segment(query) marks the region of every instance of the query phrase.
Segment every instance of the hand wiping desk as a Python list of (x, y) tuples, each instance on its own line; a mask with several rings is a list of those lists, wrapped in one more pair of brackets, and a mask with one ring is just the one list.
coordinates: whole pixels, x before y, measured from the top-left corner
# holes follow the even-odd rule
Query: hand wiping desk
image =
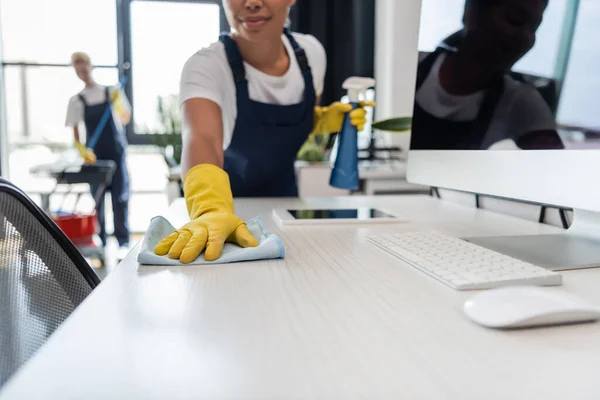
[[(256, 218), (245, 222), (250, 233), (258, 242), (258, 246), (244, 248), (234, 243), (225, 243), (220, 257), (213, 261), (208, 261), (203, 253), (197, 258), (189, 262), (190, 265), (219, 264), (270, 259), (281, 259), (285, 258), (285, 250), (282, 241), (278, 236), (265, 232), (260, 218)], [(138, 257), (138, 262), (142, 265), (156, 265), (179, 266), (184, 265), (180, 260), (171, 258), (167, 255), (157, 255), (155, 252), (156, 246), (160, 243), (173, 232), (175, 228), (163, 217), (156, 217), (152, 221), (143, 241), (141, 251)]]

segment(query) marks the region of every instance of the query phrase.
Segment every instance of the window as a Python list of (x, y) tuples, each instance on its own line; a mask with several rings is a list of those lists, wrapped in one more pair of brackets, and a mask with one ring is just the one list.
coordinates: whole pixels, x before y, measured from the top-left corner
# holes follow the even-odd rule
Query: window
[[(65, 127), (66, 112), (70, 98), (81, 90), (83, 86), (71, 68), (63, 67), (51, 67), (17, 66), (7, 65), (5, 69), (8, 124), (9, 143), (13, 144), (36, 143), (59, 143), (72, 142), (73, 138), (72, 130)], [(94, 77), (99, 84), (114, 84), (118, 79), (118, 71), (114, 68), (102, 68), (94, 70)]]
[(95, 79), (102, 84), (114, 84), (118, 81), (117, 56), (116, 2), (108, 0), (0, 0), (4, 73), (7, 123), (9, 143), (14, 146), (24, 143), (42, 143), (73, 142), (72, 134), (64, 125), (69, 98), (81, 90), (83, 86), (69, 65), (71, 54), (75, 51), (84, 51), (90, 54), (94, 65), (107, 65), (115, 68), (97, 68), (94, 73)]
[(70, 55), (75, 51), (80, 50), (88, 52), (96, 64), (117, 65), (117, 53), (116, 2), (111, 0), (0, 0), (3, 35), (3, 50), (4, 62), (29, 62), (65, 64), (70, 62)]
[(166, 108), (170, 108), (174, 119), (179, 118), (179, 83), (182, 69), (187, 59), (200, 49), (209, 45), (217, 40), (220, 32), (220, 8), (217, 4), (157, 1), (132, 1), (131, 6), (131, 40), (133, 104), (135, 128), (135, 134), (160, 133), (169, 133), (169, 127), (164, 127), (159, 114), (159, 101)]

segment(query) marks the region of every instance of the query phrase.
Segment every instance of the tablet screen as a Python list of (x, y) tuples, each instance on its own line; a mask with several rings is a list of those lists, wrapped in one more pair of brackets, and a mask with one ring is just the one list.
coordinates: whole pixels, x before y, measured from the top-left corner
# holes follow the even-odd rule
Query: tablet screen
[(287, 210), (294, 218), (299, 220), (314, 219), (344, 219), (363, 220), (387, 218), (395, 218), (394, 216), (373, 208), (359, 208), (357, 209), (326, 209), (304, 210)]

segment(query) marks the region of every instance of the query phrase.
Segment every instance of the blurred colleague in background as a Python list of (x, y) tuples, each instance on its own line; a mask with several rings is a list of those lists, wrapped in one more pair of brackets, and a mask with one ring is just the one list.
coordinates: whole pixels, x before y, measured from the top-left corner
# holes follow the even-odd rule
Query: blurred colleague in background
[(533, 86), (515, 79), (511, 71), (512, 67), (533, 48), (536, 41), (536, 32), (542, 21), (549, 0), (467, 0), (463, 20), (464, 28), (443, 41), (436, 51), (421, 58), (418, 70), (413, 129), (411, 148), (435, 150), (472, 150), (487, 149), (498, 142), (510, 139), (521, 149), (564, 149), (563, 144), (557, 132), (555, 119), (548, 104)]
[[(122, 90), (116, 87), (108, 87), (97, 84), (92, 77), (92, 66), (90, 58), (87, 54), (79, 52), (72, 55), (72, 64), (78, 77), (85, 85), (84, 89), (78, 94), (72, 97), (68, 106), (66, 125), (73, 128), (75, 145), (86, 163), (93, 163), (97, 160), (113, 160), (116, 164), (116, 169), (110, 188), (114, 218), (114, 233), (119, 245), (119, 258), (124, 257), (129, 247), (130, 236), (128, 220), (128, 207), (130, 194), (128, 169), (126, 163), (126, 153), (127, 141), (124, 127), (130, 122), (131, 108), (128, 100)], [(105, 216), (104, 195), (98, 209), (98, 222), (100, 226), (100, 236), (104, 246), (107, 238), (105, 223)], [(85, 125), (86, 135), (86, 144), (82, 144), (79, 129), (81, 123)], [(96, 192), (97, 187), (92, 187), (92, 193)]]

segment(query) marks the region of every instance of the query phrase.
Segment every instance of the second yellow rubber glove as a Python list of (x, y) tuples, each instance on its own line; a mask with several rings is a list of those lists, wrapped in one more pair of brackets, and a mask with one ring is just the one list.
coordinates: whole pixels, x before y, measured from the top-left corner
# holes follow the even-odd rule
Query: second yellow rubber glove
[(93, 151), (85, 146), (85, 145), (78, 141), (75, 141), (75, 146), (78, 151), (80, 155), (83, 159), (85, 163), (90, 164), (92, 164), (96, 162), (96, 157)]
[(184, 178), (184, 192), (188, 211), (191, 221), (159, 243), (155, 249), (156, 254), (161, 256), (168, 255), (172, 259), (178, 259), (184, 264), (192, 263), (205, 249), (205, 257), (207, 261), (214, 261), (220, 258), (225, 242), (235, 243), (245, 248), (258, 246), (258, 241), (248, 230), (244, 222), (234, 214), (233, 201), (228, 174), (216, 165), (202, 164), (191, 169)]
[(124, 104), (123, 94), (122, 96), (121, 90), (112, 88), (111, 91), (111, 97), (113, 106), (118, 116), (120, 121), (124, 126), (128, 125), (131, 119), (131, 114), (127, 107)]
[(350, 112), (350, 122), (356, 127), (358, 131), (362, 131), (366, 122), (366, 110), (363, 108), (369, 106), (373, 107), (376, 104), (372, 102), (360, 102), (360, 107), (353, 110), (351, 105), (338, 102), (334, 102), (330, 106), (324, 107), (316, 106), (314, 113), (314, 128), (310, 135), (320, 135), (336, 133), (341, 131), (345, 115)]

